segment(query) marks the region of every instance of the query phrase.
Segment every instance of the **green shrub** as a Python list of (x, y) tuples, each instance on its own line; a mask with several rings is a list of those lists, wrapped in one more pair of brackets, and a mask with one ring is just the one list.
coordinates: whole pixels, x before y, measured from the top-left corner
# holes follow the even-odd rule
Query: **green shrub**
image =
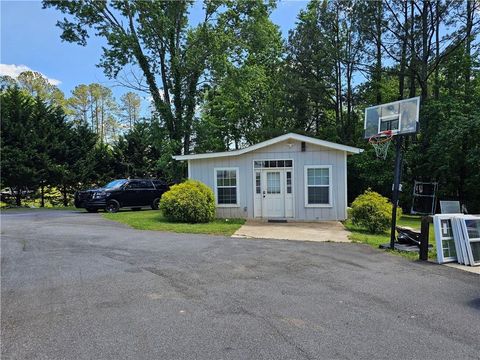
[[(384, 232), (389, 228), (391, 223), (392, 205), (387, 198), (371, 190), (367, 190), (364, 194), (358, 196), (352, 204), (351, 211), (352, 223), (365, 228), (372, 233), (380, 233)], [(397, 221), (401, 216), (402, 212), (400, 208), (397, 209)]]
[(170, 221), (192, 223), (206, 223), (215, 219), (215, 201), (213, 192), (207, 185), (195, 180), (188, 180), (183, 183), (172, 186), (169, 191), (165, 192), (162, 196), (160, 203), (160, 208), (166, 218)]

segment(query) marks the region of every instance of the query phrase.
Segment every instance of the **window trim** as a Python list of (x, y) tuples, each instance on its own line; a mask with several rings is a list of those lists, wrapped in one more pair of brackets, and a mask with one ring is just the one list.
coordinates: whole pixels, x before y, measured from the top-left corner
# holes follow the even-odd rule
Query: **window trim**
[[(320, 208), (333, 207), (333, 194), (332, 187), (333, 189), (332, 172), (332, 165), (304, 165), (304, 202), (306, 208)], [(328, 184), (329, 192), (329, 204), (308, 204), (308, 169), (328, 169), (329, 171), (329, 186)], [(326, 185), (311, 185), (314, 187), (326, 187)]]
[[(456, 229), (454, 229), (455, 226), (452, 214), (438, 214), (433, 217), (434, 232), (437, 249), (437, 262), (441, 264), (451, 262), (456, 262), (459, 256), (458, 251), (456, 248), (456, 239), (455, 235)], [(448, 241), (453, 240), (454, 242), (455, 250), (457, 254), (455, 257), (445, 257), (443, 253), (443, 241)], [(443, 220), (450, 221), (451, 236), (443, 236), (441, 226)]]
[[(214, 188), (215, 202), (217, 207), (232, 207), (230, 208), (236, 207), (240, 207), (240, 187), (239, 168), (237, 167), (224, 167), (220, 168), (214, 168)], [(219, 204), (218, 202), (217, 171), (231, 171), (234, 170), (236, 174), (236, 203), (234, 204)]]

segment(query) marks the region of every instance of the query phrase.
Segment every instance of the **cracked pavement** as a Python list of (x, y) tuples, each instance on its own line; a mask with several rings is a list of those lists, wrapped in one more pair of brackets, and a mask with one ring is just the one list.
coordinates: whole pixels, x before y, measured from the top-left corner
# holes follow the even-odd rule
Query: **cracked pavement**
[(2, 359), (380, 359), (447, 358), (478, 359), (480, 348), (480, 276), (435, 264), (415, 262), (358, 244), (348, 244), (228, 238), (216, 236), (140, 231), (103, 219), (101, 215), (70, 211), (27, 210), (1, 213), (1, 267), (2, 272), (1, 301)]

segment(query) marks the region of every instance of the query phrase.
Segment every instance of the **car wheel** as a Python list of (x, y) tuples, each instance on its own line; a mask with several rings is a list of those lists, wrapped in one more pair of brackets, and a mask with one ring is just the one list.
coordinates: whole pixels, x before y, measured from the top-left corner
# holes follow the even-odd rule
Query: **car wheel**
[(115, 200), (111, 200), (107, 202), (105, 210), (110, 213), (114, 213), (118, 212), (118, 211), (120, 207), (119, 203)]
[(157, 198), (153, 200), (151, 207), (154, 210), (158, 210), (159, 208), (159, 204), (160, 200), (161, 199)]
[(93, 208), (86, 208), (86, 211), (89, 213), (96, 213), (98, 210), (99, 209)]

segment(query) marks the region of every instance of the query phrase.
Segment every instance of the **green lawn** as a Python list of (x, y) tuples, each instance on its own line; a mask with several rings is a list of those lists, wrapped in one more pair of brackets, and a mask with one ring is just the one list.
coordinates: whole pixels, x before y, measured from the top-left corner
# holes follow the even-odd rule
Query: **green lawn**
[(136, 229), (145, 230), (150, 230), (165, 231), (181, 233), (187, 233), (206, 234), (230, 236), (245, 223), (245, 219), (217, 219), (209, 223), (196, 224), (180, 223), (175, 223), (169, 222), (165, 219), (160, 211), (148, 210), (144, 210), (140, 211), (122, 211), (113, 214), (107, 213), (103, 214), (104, 218), (126, 224)]
[[(364, 243), (376, 248), (383, 244), (390, 242), (390, 230), (387, 231), (381, 234), (372, 234), (360, 227), (352, 224), (350, 220), (347, 220), (344, 224), (347, 229), (351, 232), (350, 239), (354, 242)], [(396, 225), (410, 227), (419, 231), (420, 231), (421, 221), (421, 217), (417, 216), (403, 215)], [(429, 251), (429, 259), (433, 260), (436, 259), (436, 250), (433, 224), (430, 225), (429, 243), (433, 245), (433, 249)], [(418, 253), (400, 252), (396, 251), (394, 252), (412, 259), (418, 259)]]

